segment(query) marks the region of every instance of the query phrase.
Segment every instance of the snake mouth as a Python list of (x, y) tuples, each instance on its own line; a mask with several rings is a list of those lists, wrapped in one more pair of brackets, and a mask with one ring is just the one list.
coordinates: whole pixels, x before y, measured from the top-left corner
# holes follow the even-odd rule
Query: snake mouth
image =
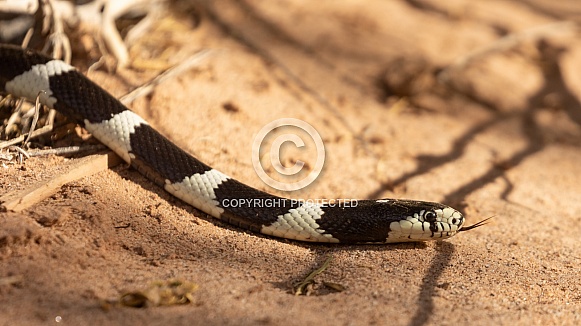
[(468, 231), (482, 226), (490, 223), (491, 222), (487, 222), (495, 216), (491, 216), (472, 225), (460, 228), (457, 232), (459, 232)]

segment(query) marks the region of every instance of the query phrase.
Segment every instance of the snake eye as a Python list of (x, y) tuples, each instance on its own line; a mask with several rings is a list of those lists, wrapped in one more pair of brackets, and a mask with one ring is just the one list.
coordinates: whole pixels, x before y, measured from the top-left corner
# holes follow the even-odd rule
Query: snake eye
[(436, 213), (432, 211), (429, 211), (425, 213), (424, 217), (427, 222), (432, 222), (436, 221)]

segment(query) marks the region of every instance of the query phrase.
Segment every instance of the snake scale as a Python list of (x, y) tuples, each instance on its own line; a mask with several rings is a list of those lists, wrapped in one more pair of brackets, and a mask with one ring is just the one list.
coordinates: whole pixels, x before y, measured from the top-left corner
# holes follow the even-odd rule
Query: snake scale
[[(304, 241), (334, 243), (387, 243), (444, 239), (455, 235), (463, 226), (465, 219), (459, 211), (439, 203), (396, 199), (358, 200), (356, 205), (335, 205), (320, 203), (309, 203), (278, 197), (253, 188), (235, 180), (205, 164), (178, 147), (107, 92), (80, 73), (73, 67), (59, 60), (54, 60), (36, 52), (9, 45), (0, 45), (0, 91), (34, 101), (40, 93), (41, 103), (60, 112), (82, 126), (94, 136), (149, 179), (176, 197), (204, 212), (232, 225), (271, 236)], [(249, 204), (243, 205), (227, 205), (233, 201)]]

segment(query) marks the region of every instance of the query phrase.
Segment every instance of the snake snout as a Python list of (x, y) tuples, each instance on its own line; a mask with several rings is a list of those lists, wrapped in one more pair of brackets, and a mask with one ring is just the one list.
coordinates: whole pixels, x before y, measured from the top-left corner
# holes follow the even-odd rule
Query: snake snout
[(441, 239), (448, 238), (456, 234), (462, 227), (464, 223), (465, 219), (463, 215), (458, 211), (450, 207), (446, 207), (434, 210), (436, 217), (434, 220), (430, 221), (431, 226), (430, 229), (433, 233), (432, 232), (432, 237), (441, 238)]
[(463, 215), (458, 211), (450, 207), (446, 207), (446, 208), (439, 210), (438, 214), (441, 222), (448, 224), (453, 231), (457, 231), (464, 225), (465, 219)]

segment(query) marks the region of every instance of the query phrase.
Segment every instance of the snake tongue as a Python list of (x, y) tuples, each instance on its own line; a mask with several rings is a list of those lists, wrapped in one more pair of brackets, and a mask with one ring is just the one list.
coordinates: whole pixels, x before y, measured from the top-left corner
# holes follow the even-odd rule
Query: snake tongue
[(468, 231), (476, 228), (490, 223), (489, 221), (487, 224), (487, 220), (488, 221), (494, 217), (495, 216), (490, 216), (492, 217), (487, 218), (476, 223), (472, 225), (459, 229), (458, 232), (464, 231)]

